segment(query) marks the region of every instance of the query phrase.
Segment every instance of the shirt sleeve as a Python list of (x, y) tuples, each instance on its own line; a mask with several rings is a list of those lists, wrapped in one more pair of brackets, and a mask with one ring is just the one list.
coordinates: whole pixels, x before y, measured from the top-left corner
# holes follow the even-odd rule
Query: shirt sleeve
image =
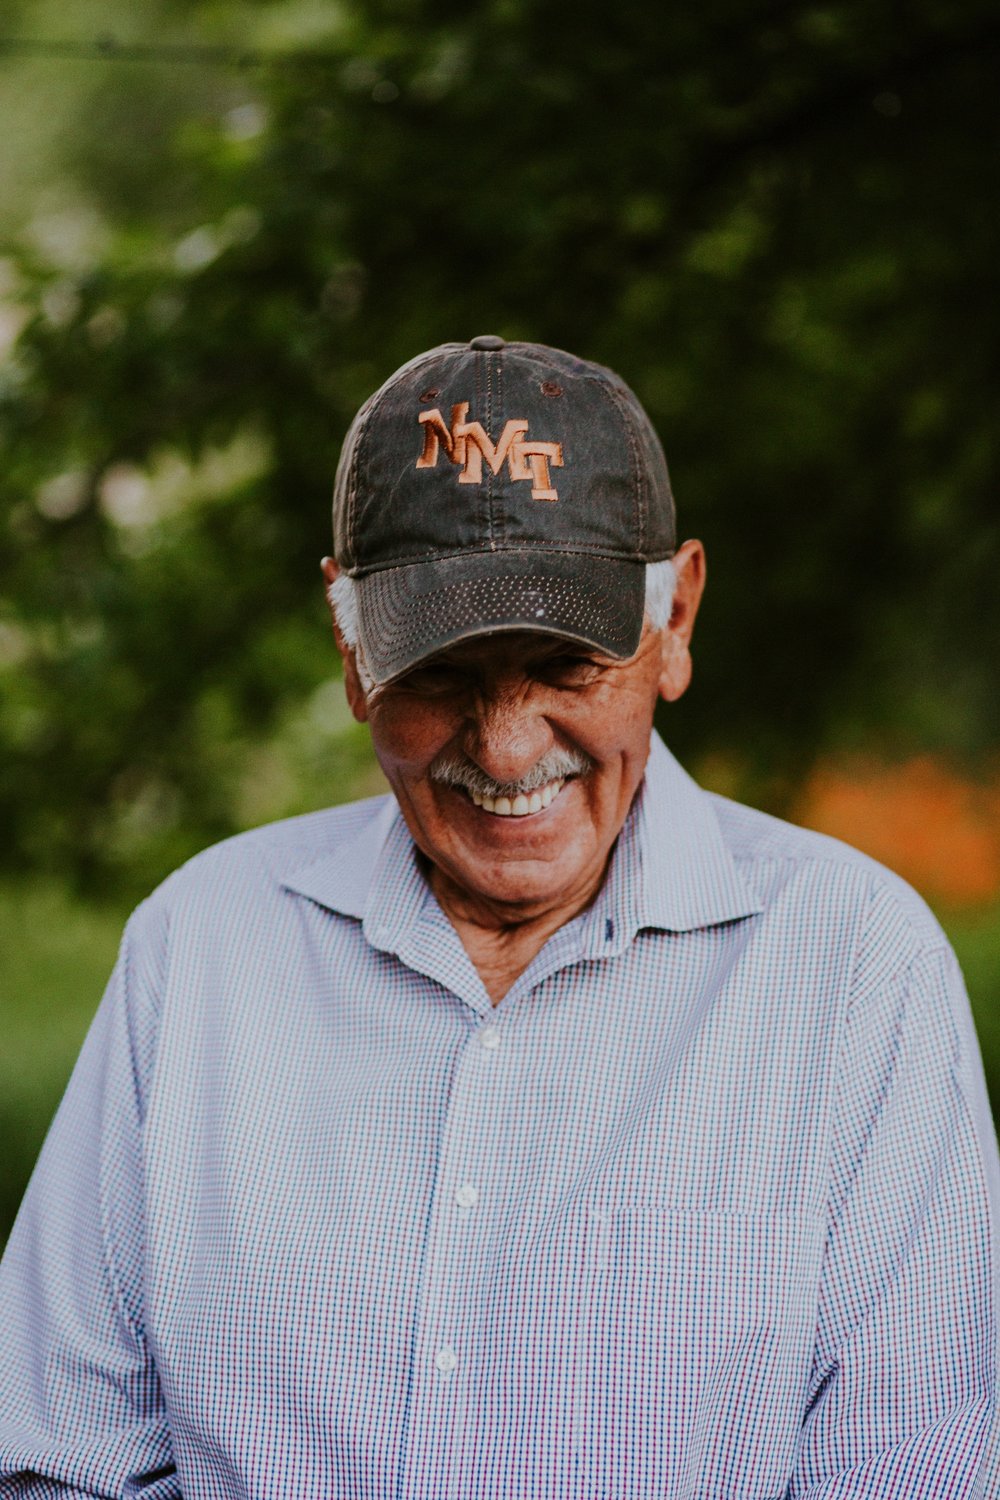
[(135, 1496), (156, 1500), (179, 1496), (164, 1405), (143, 1328), (142, 1279), (144, 1236), (142, 1145), (143, 1073), (152, 1051), (155, 1019), (156, 944), (150, 942), (152, 922), (148, 908), (140, 908), (126, 931), (118, 961), (41, 1154), (0, 1268), (0, 1497)]
[(949, 948), (923, 953), (903, 974), (879, 979), (855, 1003), (847, 1020), (833, 1136), (829, 1230), (821, 1282), (815, 1359), (789, 1500), (913, 1500), (993, 1500), (1000, 1492), (995, 1420), (997, 1402), (998, 1178), (997, 1150), (973, 1025), (959, 969)]

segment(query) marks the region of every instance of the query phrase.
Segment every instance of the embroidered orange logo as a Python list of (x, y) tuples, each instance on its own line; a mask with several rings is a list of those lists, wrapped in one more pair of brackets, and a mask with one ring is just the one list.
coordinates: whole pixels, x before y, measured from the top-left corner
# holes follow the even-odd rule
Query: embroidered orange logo
[(507, 462), (511, 479), (531, 481), (533, 499), (556, 502), (558, 495), (551, 481), (549, 466), (563, 467), (562, 446), (559, 442), (527, 440), (528, 421), (520, 419), (508, 419), (496, 446), (480, 423), (467, 421), (470, 402), (462, 402), (452, 406), (450, 428), (437, 408), (419, 414), (419, 422), (424, 428), (424, 447), (416, 462), (418, 468), (436, 467), (441, 445), (451, 462), (460, 467), (459, 483), (481, 484), (484, 458), (495, 476)]

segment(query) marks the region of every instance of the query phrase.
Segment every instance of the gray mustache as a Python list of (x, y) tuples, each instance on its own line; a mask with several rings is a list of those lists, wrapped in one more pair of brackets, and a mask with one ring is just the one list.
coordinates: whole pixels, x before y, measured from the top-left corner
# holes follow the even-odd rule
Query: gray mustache
[(464, 756), (452, 754), (440, 757), (431, 764), (429, 771), (431, 780), (447, 786), (457, 787), (479, 796), (494, 798), (505, 797), (512, 799), (519, 794), (528, 795), (554, 780), (587, 773), (592, 767), (593, 761), (584, 752), (556, 749), (547, 753), (519, 780), (512, 782), (499, 782), (489, 776)]

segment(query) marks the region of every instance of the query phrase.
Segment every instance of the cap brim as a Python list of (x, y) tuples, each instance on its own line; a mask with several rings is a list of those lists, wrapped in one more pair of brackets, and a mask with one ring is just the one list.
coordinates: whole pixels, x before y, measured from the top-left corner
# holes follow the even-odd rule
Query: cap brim
[(359, 610), (359, 634), (368, 672), (381, 685), (411, 669), (425, 658), (461, 641), (496, 632), (522, 630), (556, 635), (586, 644), (610, 656), (624, 660), (635, 653), (641, 636), (645, 598), (645, 564), (639, 561), (534, 549), (485, 552), (380, 570), (356, 579)]

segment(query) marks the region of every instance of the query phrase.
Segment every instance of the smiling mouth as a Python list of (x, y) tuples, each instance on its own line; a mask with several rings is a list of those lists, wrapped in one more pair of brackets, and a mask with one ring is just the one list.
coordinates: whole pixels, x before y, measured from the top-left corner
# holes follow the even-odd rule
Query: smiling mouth
[(471, 791), (467, 793), (476, 806), (493, 815), (508, 817), (522, 817), (539, 812), (548, 807), (565, 785), (567, 778), (562, 776), (529, 793), (519, 793), (513, 798), (502, 796), (495, 798)]

